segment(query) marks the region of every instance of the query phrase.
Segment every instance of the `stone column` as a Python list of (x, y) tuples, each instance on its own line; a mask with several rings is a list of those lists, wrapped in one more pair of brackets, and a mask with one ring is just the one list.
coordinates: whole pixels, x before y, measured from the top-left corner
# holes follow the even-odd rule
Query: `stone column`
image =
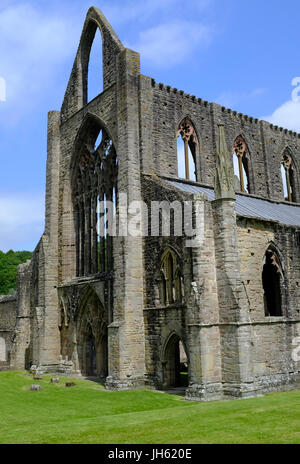
[(60, 113), (56, 111), (51, 111), (48, 116), (48, 133), (47, 156), (46, 187), (46, 203), (45, 232), (43, 238), (43, 243), (45, 260), (44, 269), (45, 282), (44, 283), (44, 306), (45, 316), (43, 328), (43, 334), (40, 352), (40, 365), (46, 366), (57, 365), (60, 353), (60, 336), (58, 327), (59, 313), (59, 305), (57, 288), (58, 282), (58, 230), (59, 208), (59, 172), (60, 150)]
[(186, 261), (185, 267), (192, 266), (192, 277), (188, 269), (184, 269), (185, 280), (189, 288), (184, 289), (187, 294), (187, 314), (189, 365), (189, 386), (186, 392), (186, 399), (194, 401), (202, 400), (207, 401), (220, 399), (222, 395), (221, 368), (219, 322), (215, 264), (213, 228), (211, 207), (205, 195), (193, 195), (193, 200), (197, 222), (196, 235), (193, 241), (193, 247), (186, 250), (191, 255)]
[(257, 392), (253, 380), (251, 370), (251, 330), (249, 310), (249, 304), (242, 283), (240, 273), (235, 206), (235, 194), (233, 188), (233, 173), (232, 164), (225, 140), (225, 130), (223, 125), (219, 125), (216, 177), (215, 182), (215, 192), (216, 198), (213, 203), (214, 223), (215, 249), (220, 322), (223, 391), (225, 395), (236, 397), (254, 396)]
[[(114, 238), (114, 268), (115, 272), (113, 316), (113, 321), (108, 327), (109, 347), (109, 376), (107, 380), (107, 387), (121, 389), (144, 385), (145, 363), (145, 351), (143, 305), (144, 301), (143, 276), (143, 237), (124, 236)], [(117, 64), (118, 73), (117, 88), (118, 154), (119, 163), (118, 186), (119, 195), (128, 194), (128, 205), (132, 201), (141, 200), (140, 157), (139, 124), (139, 92), (140, 58), (138, 53), (126, 49), (118, 55)], [(132, 219), (128, 214), (128, 222)]]

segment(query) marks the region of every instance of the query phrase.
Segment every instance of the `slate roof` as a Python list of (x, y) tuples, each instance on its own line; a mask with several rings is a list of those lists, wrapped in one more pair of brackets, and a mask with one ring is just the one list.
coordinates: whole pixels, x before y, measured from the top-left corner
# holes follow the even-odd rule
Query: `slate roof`
[[(278, 203), (271, 201), (261, 199), (250, 196), (237, 194), (236, 197), (236, 214), (240, 216), (258, 218), (268, 220), (276, 221), (286, 225), (299, 226), (300, 228), (300, 206), (295, 205), (295, 206), (284, 203)], [(215, 198), (214, 189), (186, 183), (175, 180), (173, 181), (167, 180), (168, 183), (185, 192), (192, 194), (203, 193), (207, 195), (209, 201), (213, 201)]]

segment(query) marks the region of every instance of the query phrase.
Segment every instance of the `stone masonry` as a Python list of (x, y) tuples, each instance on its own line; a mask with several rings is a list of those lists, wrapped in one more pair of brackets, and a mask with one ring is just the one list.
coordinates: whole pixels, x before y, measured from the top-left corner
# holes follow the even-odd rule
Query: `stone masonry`
[[(140, 73), (140, 55), (125, 48), (101, 12), (93, 6), (88, 12), (61, 110), (49, 112), (45, 229), (31, 261), (19, 267), (17, 299), (0, 299), (0, 366), (21, 370), (36, 365), (46, 372), (63, 372), (102, 377), (108, 389), (118, 390), (142, 387), (165, 389), (182, 386), (186, 366), (186, 398), (190, 400), (214, 400), (226, 397), (242, 398), (299, 386), (300, 362), (293, 354), (300, 331), (300, 135), (209, 102), (162, 84)], [(102, 201), (113, 201), (118, 214), (127, 213), (127, 223), (136, 221), (136, 210), (121, 205), (121, 195), (126, 196), (128, 205), (143, 201), (150, 211), (152, 202), (192, 203), (193, 223), (200, 218), (193, 237), (196, 246), (187, 247), (187, 233), (180, 236), (174, 234), (175, 219), (171, 214), (171, 232), (165, 236), (161, 231), (164, 222), (161, 215), (158, 233), (110, 236), (106, 231), (101, 235), (99, 206)], [(88, 103), (88, 74), (90, 53), (97, 27), (101, 31), (103, 50), (103, 92)], [(191, 150), (197, 182), (178, 178), (177, 140), (186, 125), (193, 130), (185, 138), (185, 154)], [(285, 174), (294, 201), (287, 200), (282, 173), (283, 154), (288, 150), (289, 164)], [(151, 218), (143, 214), (138, 222), (141, 229), (151, 231)], [(240, 179), (234, 174), (233, 158), (239, 156)], [(245, 207), (250, 199), (257, 205), (257, 214)], [(235, 152), (236, 141), (242, 141), (243, 153)], [(289, 211), (294, 220), (290, 221), (281, 211)], [(267, 216), (271, 207), (277, 219)], [(272, 301), (277, 312), (273, 314)]]

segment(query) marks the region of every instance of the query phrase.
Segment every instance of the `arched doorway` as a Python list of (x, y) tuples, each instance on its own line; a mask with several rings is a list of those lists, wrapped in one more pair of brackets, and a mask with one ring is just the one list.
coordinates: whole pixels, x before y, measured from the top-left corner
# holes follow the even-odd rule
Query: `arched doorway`
[(182, 341), (178, 335), (174, 333), (175, 334), (171, 335), (166, 345), (164, 353), (163, 370), (163, 383), (165, 388), (188, 387), (188, 358)]
[(99, 299), (95, 293), (91, 291), (86, 299), (85, 298), (81, 305), (80, 317), (77, 326), (78, 359), (81, 373), (87, 376), (94, 376), (102, 378), (106, 378), (108, 374), (107, 321), (107, 315), (103, 308)]

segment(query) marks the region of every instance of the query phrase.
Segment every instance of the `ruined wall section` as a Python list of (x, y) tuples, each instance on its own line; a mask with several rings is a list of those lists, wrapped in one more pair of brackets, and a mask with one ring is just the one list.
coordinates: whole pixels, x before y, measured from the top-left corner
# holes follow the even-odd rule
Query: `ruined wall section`
[(16, 325), (17, 307), (17, 300), (15, 295), (9, 295), (5, 296), (0, 296), (0, 371), (8, 368), (10, 363), (10, 352), (12, 347), (15, 329)]
[(88, 125), (96, 123), (103, 127), (112, 138), (117, 154), (119, 153), (117, 130), (117, 122), (116, 113), (117, 109), (116, 90), (115, 86), (113, 86), (101, 94), (71, 118), (61, 125), (60, 129), (61, 133), (60, 142), (61, 155), (59, 169), (59, 203), (58, 207), (59, 221), (58, 227), (59, 243), (59, 268), (58, 273), (59, 285), (76, 278), (76, 264), (75, 231), (72, 190), (72, 166), (77, 161), (76, 145), (79, 143), (78, 136)]
[[(142, 168), (144, 172), (173, 177), (177, 175), (177, 154), (176, 137), (179, 124), (185, 117), (189, 118), (194, 125), (200, 145), (196, 150), (196, 168), (198, 176), (198, 182), (213, 186), (216, 161), (216, 133), (218, 124), (224, 123), (227, 144), (231, 153), (236, 138), (240, 135), (245, 139), (249, 152), (249, 173), (251, 194), (277, 201), (284, 201), (283, 187), (281, 176), (281, 162), (284, 149), (289, 147), (292, 153), (296, 171), (296, 200), (300, 202), (299, 192), (300, 158), (300, 134), (272, 125), (268, 123), (221, 106), (217, 104), (207, 102), (178, 90), (162, 84), (158, 84), (152, 79), (141, 75), (140, 92), (140, 109), (141, 131), (143, 137), (141, 149), (142, 159)], [(150, 146), (152, 146), (152, 155), (150, 155)]]
[(116, 57), (124, 48), (113, 29), (99, 9), (92, 7), (88, 11), (78, 49), (69, 81), (61, 110), (61, 117), (63, 122), (67, 120), (87, 104), (87, 91), (89, 58), (91, 49), (97, 28), (100, 30), (102, 37), (102, 47), (103, 87), (103, 91), (107, 90), (111, 85), (115, 84), (117, 79), (116, 68)]
[[(263, 391), (270, 391), (283, 388), (288, 384), (292, 386), (299, 382), (300, 363), (293, 361), (292, 354), (294, 348), (293, 341), (300, 334), (300, 319), (299, 315), (300, 307), (300, 262), (299, 233), (295, 228), (283, 226), (273, 222), (259, 221), (252, 219), (238, 218), (238, 244), (241, 267), (241, 278), (246, 290), (250, 307), (251, 329), (251, 343), (250, 347), (253, 376), (255, 381)], [(264, 310), (264, 294), (262, 282), (262, 275), (265, 253), (270, 243), (274, 244), (280, 254), (284, 275), (284, 283), (282, 287), (282, 303), (283, 317), (266, 317)]]
[[(163, 376), (164, 352), (169, 337), (174, 333), (181, 338), (187, 354), (189, 365), (189, 399), (199, 398), (206, 399), (211, 399), (219, 397), (221, 390), (221, 363), (218, 300), (216, 284), (216, 277), (213, 226), (213, 218), (211, 205), (204, 196), (192, 196), (181, 192), (175, 188), (170, 186), (155, 176), (144, 176), (143, 183), (143, 197), (149, 212), (151, 207), (149, 199), (160, 202), (166, 201), (173, 203), (193, 200), (200, 216), (201, 224), (195, 237), (196, 246), (190, 248), (186, 246), (186, 240), (191, 238), (185, 235), (178, 237), (174, 236), (174, 220), (171, 215), (171, 236), (167, 237), (160, 236), (156, 237), (150, 236), (151, 218), (149, 216), (149, 236), (144, 239), (145, 285), (144, 299), (145, 303), (144, 316), (145, 320), (146, 360), (146, 369), (148, 381), (161, 386), (164, 380)], [(177, 303), (166, 307), (162, 304), (159, 293), (161, 257), (168, 246), (178, 254), (183, 280), (184, 296), (181, 304)], [(195, 221), (195, 209), (193, 218)]]
[(262, 121), (261, 124), (261, 130), (264, 147), (266, 163), (266, 167), (269, 177), (270, 198), (281, 202), (284, 196), (280, 170), (282, 157), (283, 153), (286, 148), (289, 148), (292, 156), (295, 169), (295, 191), (296, 201), (300, 204), (300, 134)]

